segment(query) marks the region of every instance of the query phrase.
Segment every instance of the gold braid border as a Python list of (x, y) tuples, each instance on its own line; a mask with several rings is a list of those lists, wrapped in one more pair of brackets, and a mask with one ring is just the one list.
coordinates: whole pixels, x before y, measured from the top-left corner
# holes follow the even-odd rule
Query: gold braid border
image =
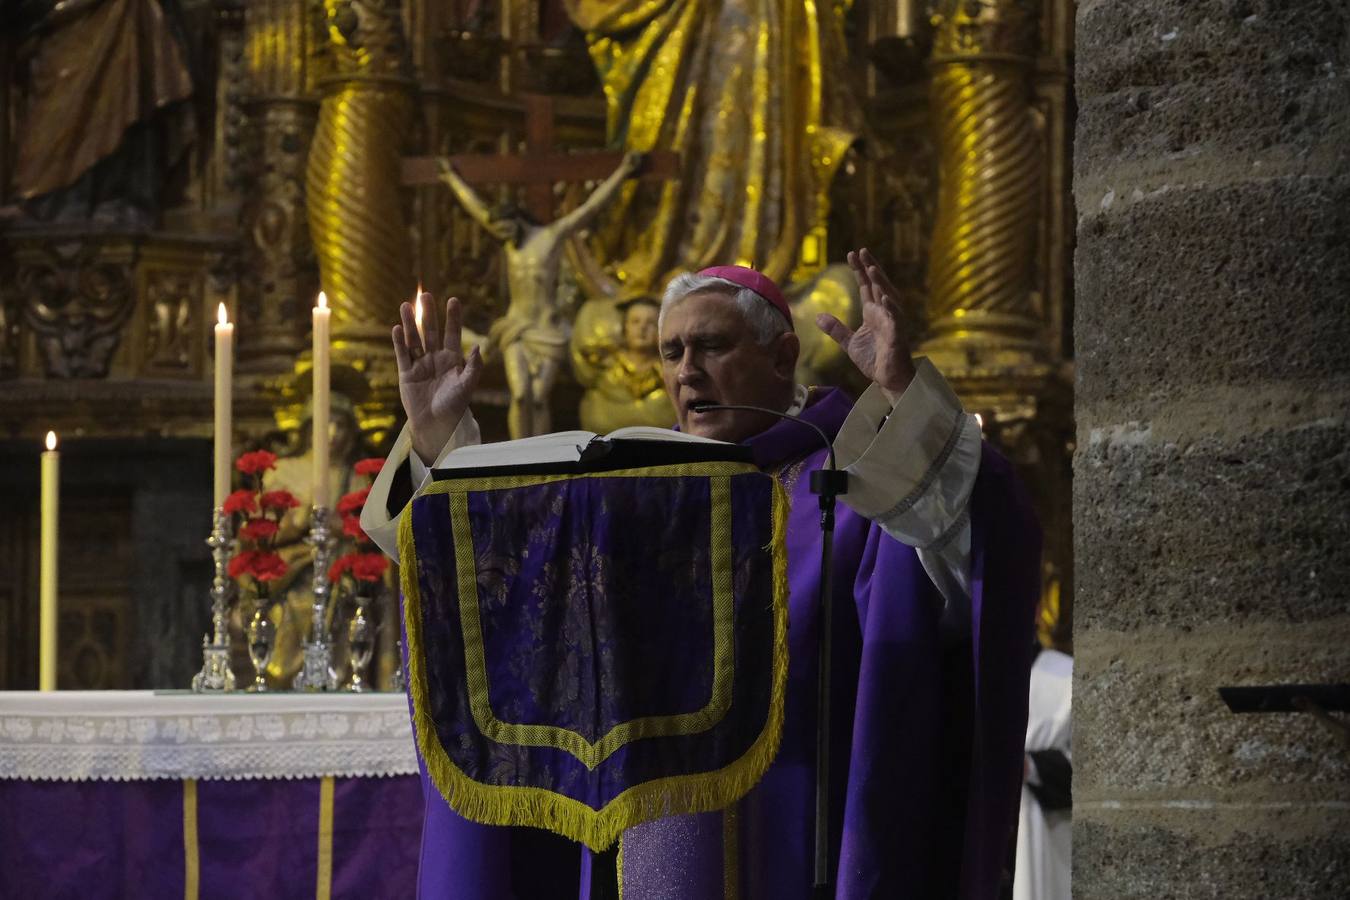
[[(429, 709), (427, 674), (424, 657), (418, 566), (410, 506), (404, 508), (399, 527), (400, 569), (408, 647), (409, 684), (415, 740), (433, 784), (456, 813), (479, 824), (506, 826), (517, 825), (545, 828), (599, 852), (611, 846), (625, 829), (666, 816), (706, 812), (724, 808), (744, 796), (762, 777), (777, 754), (781, 740), (788, 664), (788, 588), (786, 552), (786, 529), (789, 500), (784, 488), (774, 480), (773, 513), (774, 636), (771, 693), (766, 726), (745, 754), (717, 771), (667, 777), (632, 786), (597, 811), (582, 802), (539, 787), (485, 784), (471, 778), (454, 764), (439, 741)], [(604, 477), (656, 473), (625, 470), (603, 473)]]

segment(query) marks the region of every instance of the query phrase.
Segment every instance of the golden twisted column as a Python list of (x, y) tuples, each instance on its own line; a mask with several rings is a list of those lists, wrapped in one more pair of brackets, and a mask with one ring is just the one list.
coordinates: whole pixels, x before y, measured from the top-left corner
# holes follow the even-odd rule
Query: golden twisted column
[(387, 356), (387, 334), (400, 302), (411, 297), (416, 283), (400, 185), (400, 164), (414, 109), (398, 0), (322, 0), (332, 74), (319, 82), (323, 94), (315, 136), (310, 148), (306, 180), (308, 217), (322, 285), (334, 310), (334, 337), (340, 354), (355, 358)]
[(1038, 359), (1044, 352), (1041, 317), (1033, 289), (1040, 203), (1041, 153), (1040, 138), (1028, 96), (1028, 75), (1034, 43), (1034, 4), (1023, 0), (943, 0), (933, 21), (935, 27), (931, 100), (937, 127), (940, 187), (930, 266), (929, 337), (922, 350), (971, 360), (974, 353), (985, 363)]

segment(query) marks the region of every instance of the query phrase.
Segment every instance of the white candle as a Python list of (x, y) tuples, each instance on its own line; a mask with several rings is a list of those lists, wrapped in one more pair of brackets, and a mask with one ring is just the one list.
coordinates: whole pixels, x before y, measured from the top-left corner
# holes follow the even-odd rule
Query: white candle
[(234, 325), (228, 321), (225, 305), (221, 303), (218, 309), (218, 322), (215, 326), (214, 433), (214, 506), (218, 508), (222, 506), (231, 486), (232, 426), (232, 362)]
[(329, 499), (329, 456), (330, 382), (330, 320), (331, 314), (325, 293), (321, 291), (318, 296), (318, 301), (312, 312), (312, 339), (313, 411), (312, 415), (313, 475), (313, 506), (327, 508)]
[(39, 670), (39, 688), (43, 691), (54, 691), (57, 686), (57, 637), (58, 593), (57, 567), (59, 484), (59, 454), (56, 449), (56, 435), (49, 431), (46, 440), (47, 449), (41, 456), (40, 565)]
[(919, 4), (914, 0), (896, 0), (895, 7), (895, 34), (899, 37), (910, 37), (914, 36), (918, 28), (917, 8)]

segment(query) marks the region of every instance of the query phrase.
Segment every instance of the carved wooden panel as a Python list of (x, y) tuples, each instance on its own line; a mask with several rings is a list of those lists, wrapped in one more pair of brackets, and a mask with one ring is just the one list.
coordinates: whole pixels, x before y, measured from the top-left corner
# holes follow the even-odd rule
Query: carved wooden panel
[(158, 378), (194, 378), (202, 376), (206, 328), (203, 309), (205, 273), (199, 269), (177, 268), (157, 268), (143, 273), (141, 281), (143, 299), (138, 316), (135, 355), (141, 375)]

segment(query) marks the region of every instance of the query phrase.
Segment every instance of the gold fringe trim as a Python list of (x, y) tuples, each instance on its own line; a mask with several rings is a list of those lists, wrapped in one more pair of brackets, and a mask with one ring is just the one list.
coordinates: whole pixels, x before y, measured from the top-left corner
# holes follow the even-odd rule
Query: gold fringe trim
[(489, 825), (520, 825), (544, 828), (600, 852), (612, 845), (625, 829), (661, 817), (718, 810), (740, 799), (759, 781), (776, 756), (781, 742), (788, 664), (788, 585), (786, 552), (787, 492), (773, 479), (773, 600), (774, 632), (771, 693), (765, 727), (745, 754), (717, 771), (657, 779), (630, 787), (597, 811), (582, 802), (545, 789), (524, 786), (484, 784), (469, 777), (452, 762), (438, 738), (428, 702), (429, 692), (423, 642), (417, 556), (410, 509), (401, 517), (398, 538), (405, 621), (409, 640), (408, 666), (415, 738), (432, 782), (455, 812), (472, 821)]

